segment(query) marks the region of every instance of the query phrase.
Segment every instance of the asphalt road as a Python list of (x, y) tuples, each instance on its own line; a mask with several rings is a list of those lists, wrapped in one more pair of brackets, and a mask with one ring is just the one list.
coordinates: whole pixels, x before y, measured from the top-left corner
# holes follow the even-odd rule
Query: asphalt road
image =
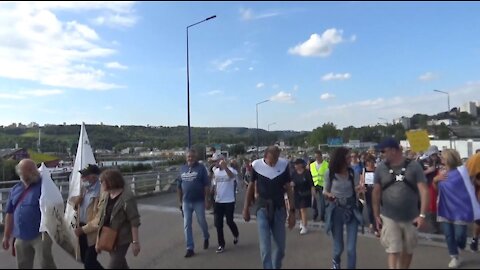
[[(196, 220), (193, 225), (196, 248), (196, 255), (188, 259), (184, 259), (185, 247), (182, 217), (177, 207), (176, 194), (168, 193), (150, 197), (142, 198), (138, 201), (142, 219), (140, 230), (141, 253), (138, 257), (134, 257), (129, 249), (127, 259), (131, 268), (211, 268), (216, 269), (261, 268), (261, 264), (258, 243), (258, 234), (255, 219), (246, 224), (239, 215), (243, 204), (241, 199), (237, 202), (236, 219), (240, 233), (240, 242), (235, 247), (232, 242), (233, 238), (226, 225), (224, 229), (227, 245), (224, 253), (220, 254), (215, 253), (217, 237), (213, 222), (213, 215), (207, 214), (210, 236), (210, 247), (207, 251), (202, 249), (203, 240)], [(286, 256), (284, 260), (284, 268), (312, 268), (331, 268), (332, 240), (321, 228), (319, 223), (311, 223), (309, 234), (301, 236), (297, 227), (291, 231), (287, 231), (287, 241)], [(413, 259), (412, 268), (434, 268), (441, 269), (446, 268), (450, 258), (444, 243), (426, 240), (422, 240), (416, 251)], [(369, 234), (359, 235), (357, 250), (357, 268), (368, 268), (379, 269), (387, 267), (387, 257), (377, 238)], [(54, 245), (54, 257), (58, 268), (71, 269), (82, 267), (58, 247)], [(462, 255), (465, 262), (462, 268), (480, 269), (480, 257), (476, 254), (465, 251)], [(0, 251), (0, 268), (16, 268), (15, 259), (10, 256), (10, 252)], [(108, 261), (108, 254), (101, 253), (98, 258), (104, 266)], [(345, 267), (346, 257), (345, 253), (341, 265)], [(243, 196), (242, 192), (238, 195)]]

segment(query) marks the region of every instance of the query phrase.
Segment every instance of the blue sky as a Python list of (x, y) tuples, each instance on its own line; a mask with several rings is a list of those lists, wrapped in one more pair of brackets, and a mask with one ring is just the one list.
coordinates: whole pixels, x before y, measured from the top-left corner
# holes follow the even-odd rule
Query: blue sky
[(169, 126), (186, 125), (186, 26), (213, 15), (218, 17), (190, 29), (190, 78), (192, 126), (224, 127), (231, 126), (255, 127), (255, 103), (267, 99), (272, 100), (260, 106), (260, 127), (265, 129), (272, 122), (271, 130), (310, 130), (329, 121), (340, 127), (351, 125), (358, 126), (378, 123), (418, 112), (431, 114), (446, 110), (446, 96), (431, 91), (437, 89), (450, 92), (452, 107), (480, 99), (480, 3), (366, 3), (352, 2), (122, 2), (81, 2), (0, 3), (0, 124), (7, 125), (13, 122), (62, 123), (101, 123), (119, 125), (157, 125)]

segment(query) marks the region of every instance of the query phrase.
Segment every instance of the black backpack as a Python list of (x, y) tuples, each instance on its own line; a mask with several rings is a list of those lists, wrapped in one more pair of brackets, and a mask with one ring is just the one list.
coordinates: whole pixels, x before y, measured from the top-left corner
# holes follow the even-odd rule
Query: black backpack
[(385, 164), (391, 175), (391, 181), (382, 186), (382, 191), (386, 190), (388, 188), (394, 184), (398, 182), (402, 182), (405, 184), (416, 193), (418, 194), (418, 189), (415, 185), (408, 181), (405, 177), (406, 170), (411, 161), (410, 159), (405, 159), (404, 164), (401, 170), (401, 174), (395, 174), (389, 162), (385, 162)]
[[(382, 186), (382, 192), (394, 184), (398, 182), (402, 182), (406, 185), (419, 197), (418, 204), (418, 209), (421, 209), (421, 199), (420, 199), (418, 187), (416, 186), (405, 178), (405, 174), (408, 166), (412, 160), (408, 159), (405, 159), (404, 164), (401, 170), (401, 174), (395, 174), (392, 168), (391, 167), (390, 163), (386, 162), (385, 163), (391, 175), (391, 181)], [(398, 179), (396, 178), (399, 177)]]

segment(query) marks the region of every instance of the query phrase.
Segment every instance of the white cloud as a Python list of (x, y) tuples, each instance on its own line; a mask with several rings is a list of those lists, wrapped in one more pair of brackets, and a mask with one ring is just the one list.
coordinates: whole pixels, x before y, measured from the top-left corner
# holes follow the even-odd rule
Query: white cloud
[(224, 91), (216, 90), (212, 90), (214, 91), (210, 91), (205, 94), (211, 96), (222, 94), (223, 92)]
[(215, 61), (214, 63), (216, 67), (219, 71), (225, 71), (232, 65), (236, 62), (238, 61), (242, 61), (244, 59), (242, 58), (231, 58), (220, 62), (219, 61)]
[(135, 25), (138, 19), (137, 17), (132, 15), (112, 14), (106, 14), (108, 15), (99, 16), (93, 20), (95, 24), (100, 25), (105, 25), (111, 27), (131, 27)]
[(333, 73), (329, 73), (322, 76), (322, 80), (324, 81), (337, 80), (346, 80), (351, 78), (351, 74), (349, 73), (340, 74), (342, 73), (335, 74)]
[(257, 83), (256, 88), (262, 88), (266, 85), (262, 82), (258, 82), (260, 83)]
[(253, 71), (255, 69), (253, 67), (249, 67), (249, 71)]
[(277, 84), (273, 84), (272, 87), (274, 89), (278, 89), (280, 86)]
[(241, 19), (245, 21), (249, 21), (254, 20), (268, 18), (277, 16), (282, 14), (279, 12), (274, 11), (272, 12), (267, 12), (259, 14), (255, 14), (251, 8), (240, 8), (239, 12), (240, 14)]
[(297, 92), (299, 90), (299, 86), (298, 85), (294, 85), (293, 90), (293, 91)]
[(108, 42), (103, 41), (97, 32), (91, 27), (73, 20), (60, 19), (54, 12), (61, 11), (68, 11), (75, 15), (90, 10), (121, 13), (125, 14), (131, 12), (133, 3), (72, 2), (17, 2), (0, 5), (0, 52), (0, 77), (15, 80), (26, 80), (49, 86), (93, 90), (106, 90), (124, 87), (113, 83), (105, 82), (105, 72), (97, 67), (99, 59), (111, 56), (117, 52), (116, 50), (105, 46)]
[(106, 110), (113, 110), (113, 106), (108, 105), (103, 108)]
[(63, 90), (55, 89), (37, 89), (35, 90), (24, 90), (19, 92), (20, 94), (30, 96), (37, 97), (41, 97), (55, 95), (59, 95), (64, 93), (64, 91)]
[(21, 95), (6, 93), (0, 93), (0, 99), (11, 99), (15, 100), (24, 99), (25, 97)]
[(101, 12), (101, 15), (92, 20), (96, 25), (105, 25), (111, 27), (131, 27), (139, 20), (134, 9), (135, 1), (86, 1), (82, 2), (74, 1), (46, 1), (44, 2), (29, 3), (29, 7), (36, 10), (46, 9), (51, 10), (59, 10), (92, 11), (96, 11)]
[(108, 62), (110, 63), (106, 63), (105, 66), (106, 68), (115, 69), (119, 69), (124, 70), (128, 69), (128, 67), (117, 62)]
[(331, 99), (335, 97), (335, 95), (329, 93), (325, 93), (321, 95), (320, 98), (322, 100), (326, 100)]
[(418, 79), (421, 81), (430, 81), (438, 78), (438, 76), (432, 72), (426, 72), (426, 73), (419, 76)]
[(54, 95), (59, 95), (64, 93), (64, 91), (63, 90), (55, 89), (34, 89), (32, 90), (22, 90), (8, 93), (6, 92), (0, 92), (0, 99), (5, 99), (18, 100), (30, 98), (41, 97), (49, 96)]
[[(419, 94), (411, 96), (378, 97), (341, 104), (333, 105), (314, 110), (301, 116), (302, 119), (321, 119), (325, 122), (333, 122), (340, 128), (352, 125), (356, 126), (369, 125), (374, 125), (379, 121), (378, 117), (389, 119), (395, 119), (403, 116), (410, 117), (417, 113), (427, 114), (431, 115), (446, 111), (447, 107), (445, 95), (440, 94), (436, 95), (432, 92), (431, 93)], [(480, 92), (480, 82), (476, 82), (467, 84), (454, 89), (443, 89), (450, 93), (452, 107), (457, 107), (468, 101), (477, 100)], [(318, 124), (315, 125), (308, 128), (315, 128)]]
[(350, 38), (351, 43), (352, 42), (355, 42), (357, 38), (357, 36), (356, 35), (352, 35)]
[(302, 43), (300, 43), (294, 47), (289, 49), (288, 51), (290, 54), (303, 56), (304, 57), (310, 57), (314, 56), (321, 57), (327, 57), (332, 53), (334, 46), (343, 42), (344, 42), (343, 36), (343, 30), (338, 30), (334, 28), (328, 29), (320, 35), (316, 33), (312, 34), (308, 40)]
[(283, 91), (281, 91), (275, 95), (271, 97), (270, 98), (271, 101), (286, 103), (294, 103), (294, 99), (291, 93), (287, 93)]

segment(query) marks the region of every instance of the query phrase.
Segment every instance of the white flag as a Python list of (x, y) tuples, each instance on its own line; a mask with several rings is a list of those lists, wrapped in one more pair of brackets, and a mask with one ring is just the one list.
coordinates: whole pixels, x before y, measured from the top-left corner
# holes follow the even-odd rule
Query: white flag
[[(68, 201), (73, 197), (81, 195), (81, 175), (79, 171), (85, 168), (90, 164), (96, 164), (96, 163), (87, 133), (85, 128), (85, 124), (82, 123), (76, 156), (72, 172), (70, 176)], [(76, 237), (74, 233), (75, 228), (79, 226), (78, 214), (75, 210), (72, 204), (67, 203), (65, 211), (65, 220), (69, 226), (68, 234), (72, 237)], [(77, 259), (79, 259), (79, 251), (78, 240), (76, 244)]]
[(39, 169), (42, 178), (41, 195), (39, 201), (41, 215), (41, 219), (39, 231), (42, 232), (47, 232), (52, 239), (54, 241), (69, 254), (76, 259), (75, 244), (78, 241), (76, 237), (72, 238), (68, 231), (68, 227), (63, 217), (64, 209), (64, 202), (60, 191), (51, 178), (50, 170), (43, 163)]

